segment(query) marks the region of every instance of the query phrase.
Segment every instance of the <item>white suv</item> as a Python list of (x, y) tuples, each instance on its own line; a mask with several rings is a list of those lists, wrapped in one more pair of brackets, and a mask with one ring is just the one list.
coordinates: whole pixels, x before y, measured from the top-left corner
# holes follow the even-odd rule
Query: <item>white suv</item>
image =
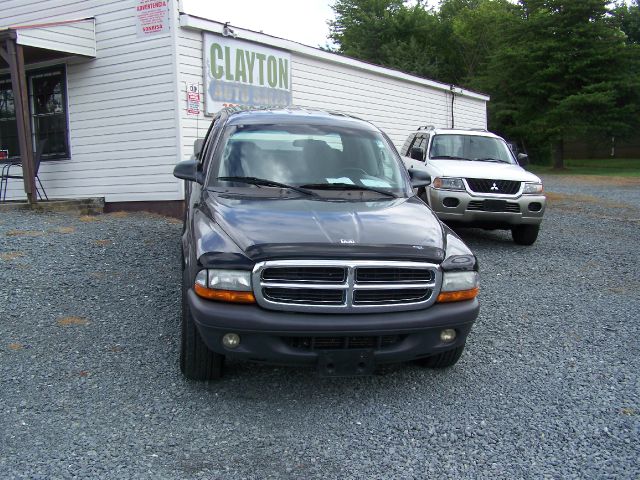
[(407, 169), (425, 171), (432, 177), (431, 185), (417, 192), (443, 222), (492, 229), (511, 229), (513, 239), (517, 244), (532, 245), (537, 238), (546, 203), (542, 182), (539, 177), (523, 169), (520, 165), (527, 165), (527, 155), (519, 154), (517, 159), (504, 139), (484, 130), (443, 129), (427, 127), (410, 134), (401, 151)]

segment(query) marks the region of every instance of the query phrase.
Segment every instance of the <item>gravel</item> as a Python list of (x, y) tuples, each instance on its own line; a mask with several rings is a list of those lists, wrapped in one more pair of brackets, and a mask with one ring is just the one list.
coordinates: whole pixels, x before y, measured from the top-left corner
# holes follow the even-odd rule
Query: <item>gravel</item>
[(411, 365), (388, 366), (378, 376), (354, 379), (319, 379), (309, 370), (229, 362), (225, 380), (209, 384), (184, 381), (177, 365), (179, 334), (179, 223), (162, 217), (145, 214), (82, 217), (65, 214), (3, 213), (0, 217), (0, 467), (2, 478), (428, 478), (640, 478), (639, 281), (640, 187), (553, 177), (544, 179), (552, 200), (538, 242), (530, 248), (513, 244), (508, 233), (471, 229), (458, 232), (479, 256), (482, 274), (481, 313), (460, 363), (447, 371), (430, 371)]

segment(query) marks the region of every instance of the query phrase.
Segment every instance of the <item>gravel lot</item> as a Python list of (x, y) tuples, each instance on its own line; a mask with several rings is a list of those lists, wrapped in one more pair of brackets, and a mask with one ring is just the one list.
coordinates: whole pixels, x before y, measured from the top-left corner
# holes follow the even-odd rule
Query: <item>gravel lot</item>
[(226, 380), (208, 385), (184, 381), (178, 369), (179, 275), (179, 223), (162, 217), (140, 214), (82, 217), (65, 214), (3, 213), (0, 217), (0, 474), (4, 478), (446, 478), (640, 478), (639, 290), (640, 183), (548, 177), (545, 182), (552, 201), (538, 241), (532, 248), (515, 246), (506, 232), (460, 231), (463, 238), (479, 256), (482, 274), (481, 313), (460, 363), (448, 371), (429, 371), (410, 365), (389, 367), (378, 376), (358, 379), (317, 379), (311, 371), (229, 362)]

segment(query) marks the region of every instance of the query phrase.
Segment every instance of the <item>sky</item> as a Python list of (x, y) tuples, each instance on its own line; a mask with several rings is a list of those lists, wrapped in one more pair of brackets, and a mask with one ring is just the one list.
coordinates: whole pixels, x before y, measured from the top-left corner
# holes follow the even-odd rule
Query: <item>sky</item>
[(332, 2), (325, 0), (232, 0), (218, 1), (206, 0), (183, 0), (182, 4), (185, 11), (192, 14), (221, 22), (228, 22), (232, 25), (256, 31), (305, 44), (313, 47), (326, 46), (329, 32), (327, 21), (334, 18), (333, 11), (330, 6)]
[[(330, 6), (334, 0), (182, 0), (182, 4), (185, 11), (194, 15), (218, 21), (223, 23), (228, 21), (232, 25), (290, 40), (314, 47), (325, 46), (328, 42), (329, 29), (326, 21), (334, 19), (334, 13)], [(427, 0), (427, 5), (434, 6), (438, 4), (437, 0)]]

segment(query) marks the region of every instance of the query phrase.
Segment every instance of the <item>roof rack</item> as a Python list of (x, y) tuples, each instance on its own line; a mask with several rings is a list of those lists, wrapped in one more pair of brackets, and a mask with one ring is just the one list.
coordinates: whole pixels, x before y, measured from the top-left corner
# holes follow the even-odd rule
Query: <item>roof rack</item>
[(418, 130), (435, 130), (436, 127), (433, 125), (426, 125), (424, 126), (420, 126), (419, 125)]

